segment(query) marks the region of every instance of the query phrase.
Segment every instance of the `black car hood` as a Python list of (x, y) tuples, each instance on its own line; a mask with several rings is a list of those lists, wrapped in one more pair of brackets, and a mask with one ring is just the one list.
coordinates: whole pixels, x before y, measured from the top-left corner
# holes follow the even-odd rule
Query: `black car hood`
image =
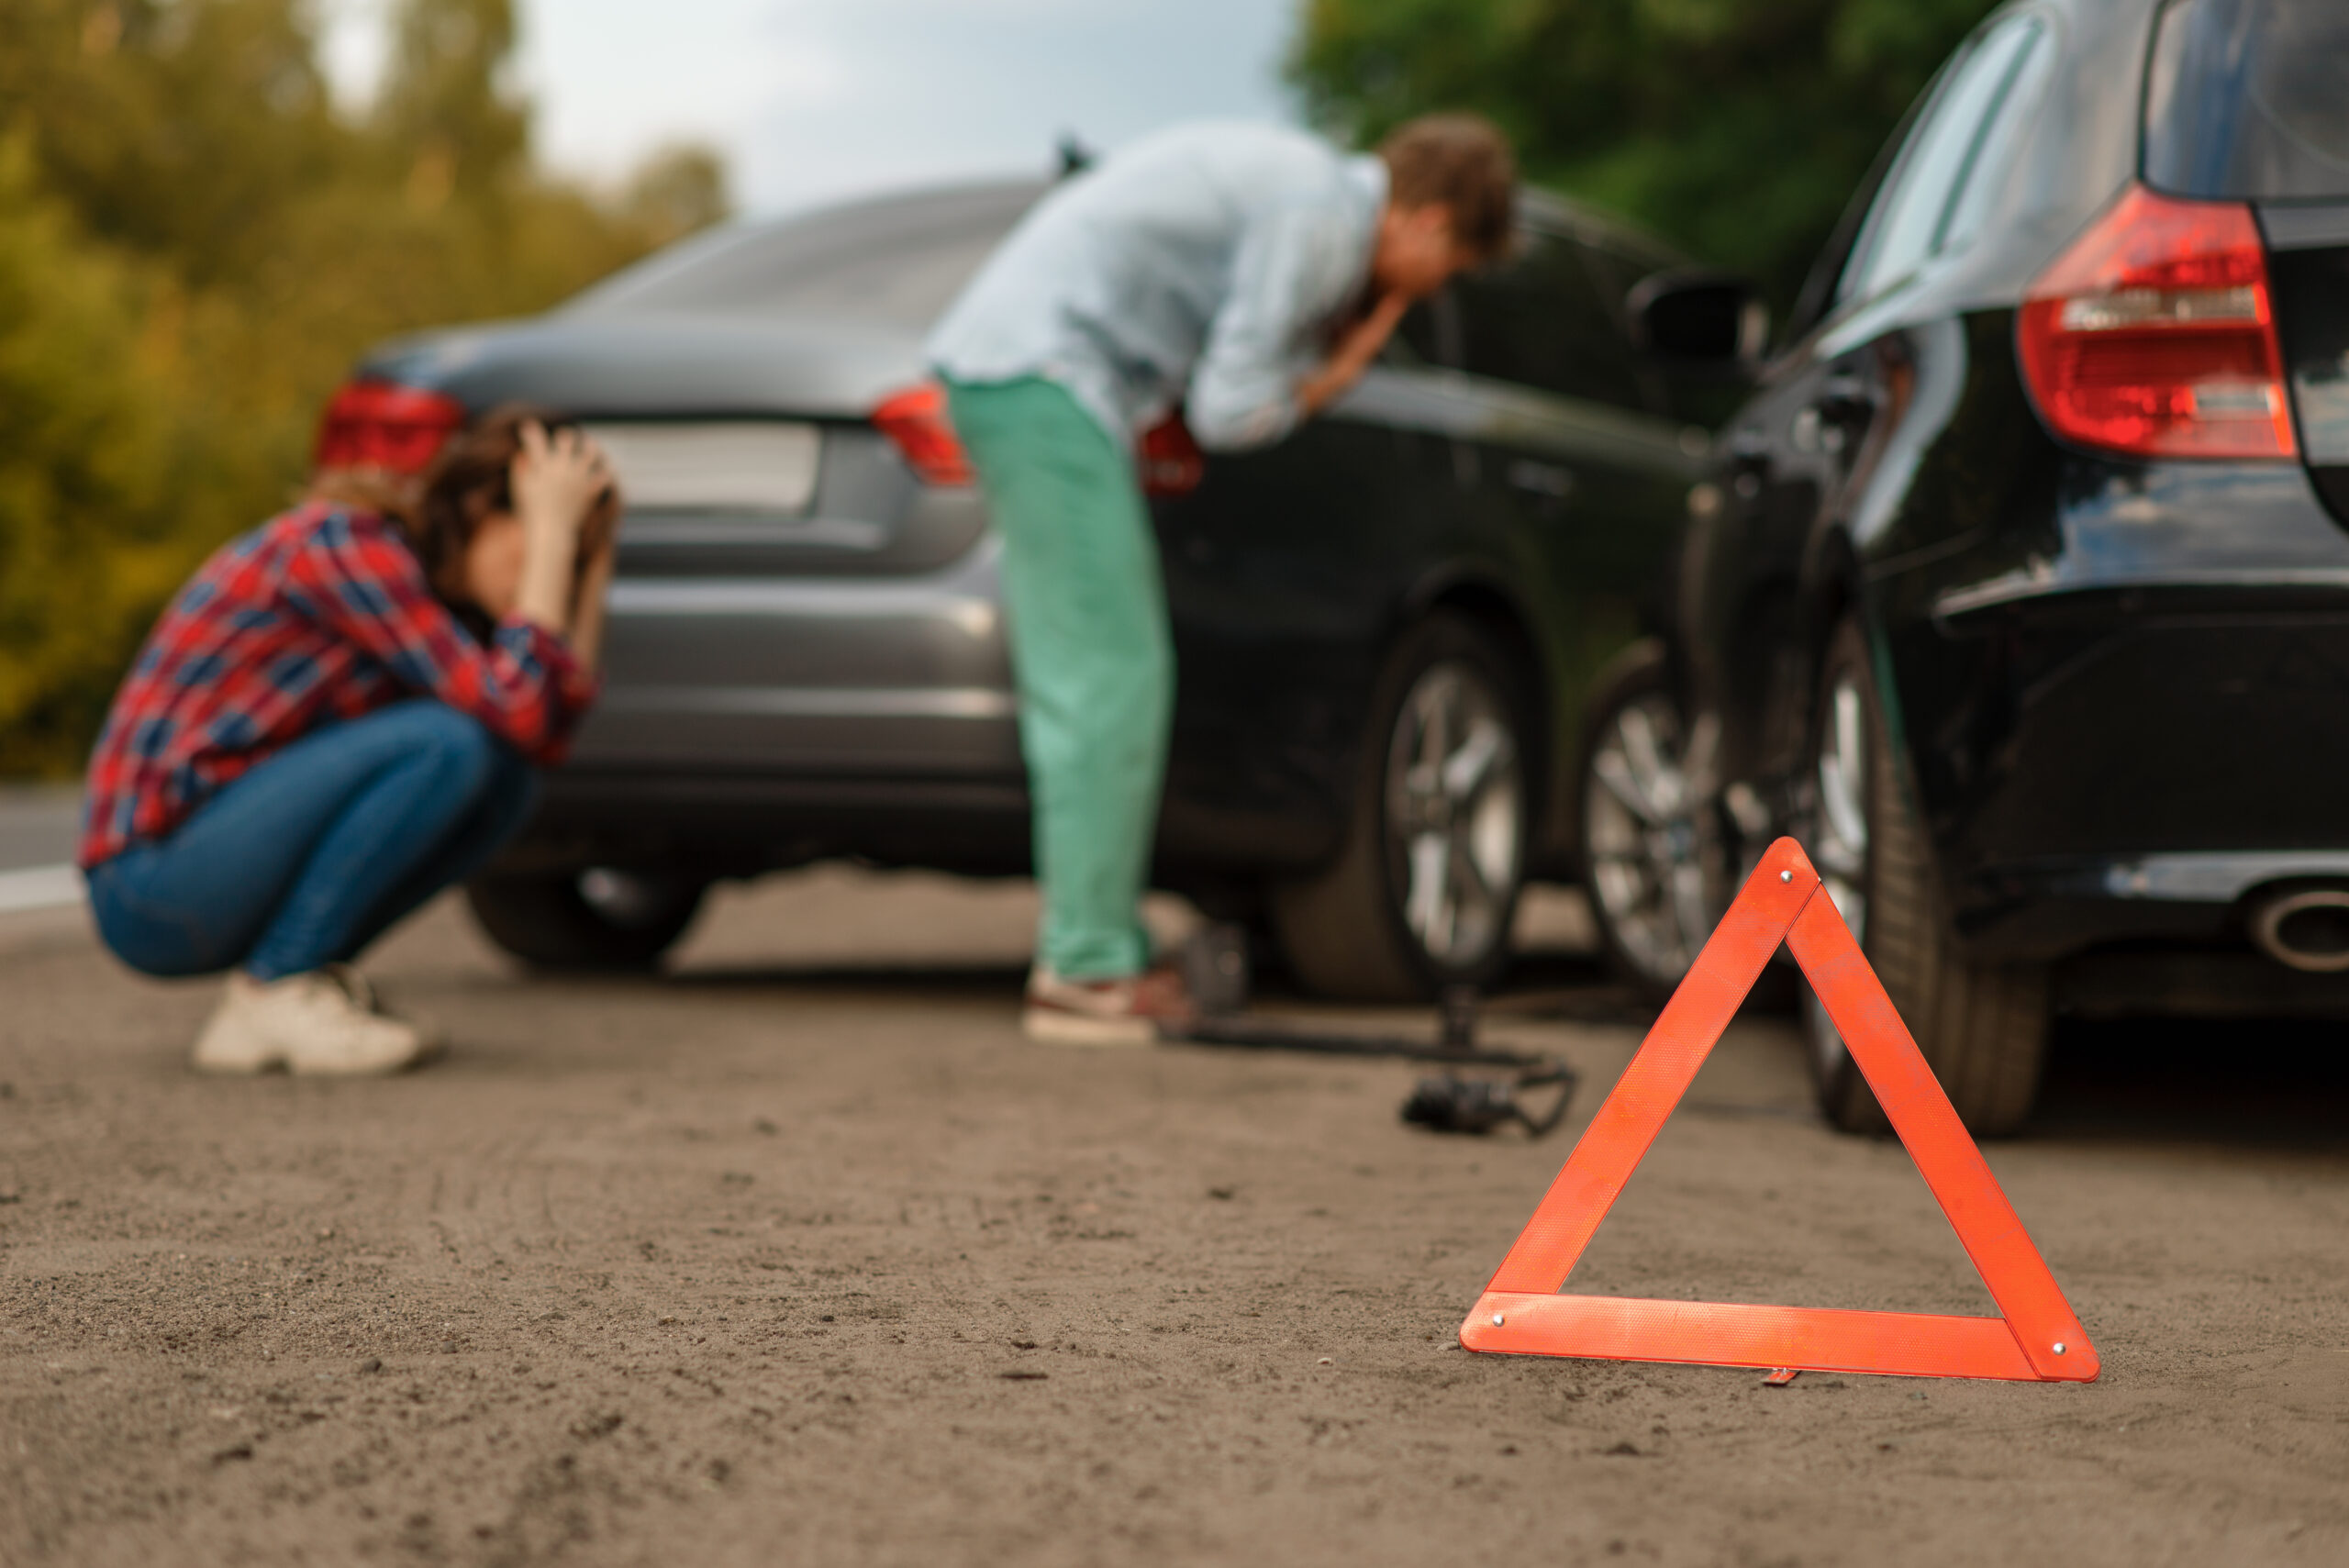
[(529, 401), (584, 417), (770, 414), (863, 418), (882, 398), (926, 375), (918, 339), (901, 329), (862, 325), (678, 315), (609, 317), (559, 312), (542, 317), (420, 333), (383, 345), (361, 364), (359, 374), (447, 393), (476, 410), (511, 400)]

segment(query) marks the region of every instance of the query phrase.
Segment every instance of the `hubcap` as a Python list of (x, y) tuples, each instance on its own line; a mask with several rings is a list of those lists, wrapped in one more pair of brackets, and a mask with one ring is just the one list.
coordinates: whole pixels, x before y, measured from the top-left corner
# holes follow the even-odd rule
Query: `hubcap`
[(1588, 764), (1591, 783), (1585, 789), (1585, 842), (1591, 896), (1624, 954), (1642, 976), (1661, 985), (1681, 978), (1711, 929), (1700, 795), (1692, 779), (1687, 742), (1675, 704), (1660, 693), (1636, 697), (1613, 714), (1598, 740)]
[(1501, 942), (1522, 867), (1522, 786), (1520, 754), (1501, 697), (1477, 672), (1464, 663), (1445, 662), (1424, 672), (1407, 695), (1391, 740), (1387, 762), (1386, 817), (1390, 863), (1397, 873), (1406, 925), (1430, 958), (1449, 968), (1467, 968), (1483, 960)]
[[(1867, 910), (1865, 884), (1869, 843), (1866, 715), (1864, 696), (1854, 674), (1847, 671), (1835, 677), (1821, 717), (1809, 849), (1823, 886), (1856, 940), (1865, 940)], [(1832, 1074), (1847, 1058), (1847, 1048), (1814, 995), (1807, 993), (1804, 1006), (1813, 1046), (1822, 1075)]]

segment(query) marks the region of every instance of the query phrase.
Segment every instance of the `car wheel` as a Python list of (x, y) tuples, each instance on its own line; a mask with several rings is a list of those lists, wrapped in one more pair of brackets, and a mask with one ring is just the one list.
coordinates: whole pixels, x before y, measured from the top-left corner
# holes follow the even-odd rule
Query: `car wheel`
[(1586, 894), (1604, 945), (1617, 971), (1643, 992), (1659, 999), (1671, 994), (1710, 934), (1721, 906), (1721, 844), (1694, 742), (1670, 684), (1668, 663), (1659, 645), (1636, 648), (1599, 682), (1586, 726), (1579, 792)]
[[(1958, 952), (1943, 920), (1929, 844), (1898, 772), (1866, 642), (1856, 622), (1847, 620), (1834, 632), (1825, 657), (1798, 831), (1833, 900), (1966, 1127), (1977, 1136), (2009, 1133), (2027, 1117), (2038, 1091), (2049, 1024), (2048, 976), (2044, 966), (1970, 962)], [(1820, 1104), (1831, 1122), (1849, 1132), (1881, 1132), (1890, 1126), (1826, 1011), (1806, 984), (1801, 1009)]]
[(679, 940), (699, 909), (707, 884), (696, 880), (603, 868), (547, 873), (494, 873), (475, 879), (465, 891), (478, 925), (500, 948), (534, 967), (561, 971), (650, 969)]
[(1521, 678), (1508, 653), (1471, 620), (1439, 614), (1411, 628), (1397, 644), (1375, 687), (1347, 840), (1336, 861), (1317, 875), (1275, 885), (1268, 901), (1275, 931), (1295, 979), (1311, 992), (1362, 1000), (1418, 1001), (1450, 984), (1486, 983), (1503, 968), (1524, 871), (1530, 804)]

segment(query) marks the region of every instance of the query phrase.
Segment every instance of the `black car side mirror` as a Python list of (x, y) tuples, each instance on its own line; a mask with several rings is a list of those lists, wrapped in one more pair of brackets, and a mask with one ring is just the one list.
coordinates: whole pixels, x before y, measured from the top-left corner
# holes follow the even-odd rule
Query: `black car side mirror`
[(1654, 358), (1696, 368), (1742, 369), (1758, 363), (1767, 341), (1768, 312), (1753, 284), (1742, 278), (1711, 272), (1675, 271), (1650, 275), (1632, 287), (1625, 300), (1633, 346)]

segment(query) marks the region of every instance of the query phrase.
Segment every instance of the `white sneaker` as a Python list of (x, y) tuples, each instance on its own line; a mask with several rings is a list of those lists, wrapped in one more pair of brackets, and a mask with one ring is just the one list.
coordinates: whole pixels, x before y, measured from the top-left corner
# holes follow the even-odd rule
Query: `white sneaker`
[(417, 1066), (439, 1054), (441, 1043), (433, 1034), (376, 1010), (372, 991), (359, 973), (341, 964), (262, 983), (239, 972), (230, 974), (225, 995), (193, 1050), (192, 1064), (197, 1072), (245, 1075), (282, 1068), (295, 1074), (381, 1075)]

